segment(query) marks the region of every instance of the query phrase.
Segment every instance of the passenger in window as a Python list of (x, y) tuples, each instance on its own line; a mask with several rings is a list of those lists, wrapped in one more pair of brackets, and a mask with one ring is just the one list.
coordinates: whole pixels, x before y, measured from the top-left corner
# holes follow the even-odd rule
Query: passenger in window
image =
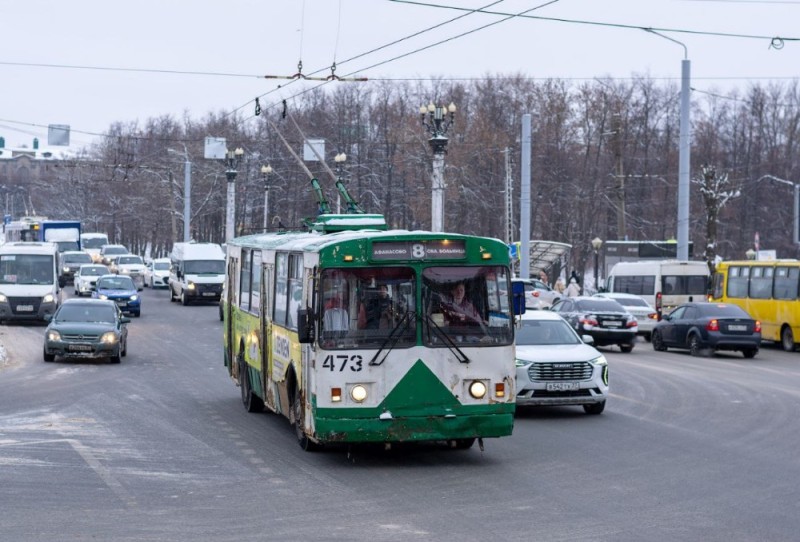
[(337, 294), (330, 298), (326, 305), (323, 320), (324, 332), (348, 331), (350, 323), (348, 311), (343, 307), (342, 298)]
[(361, 304), (359, 308), (358, 325), (359, 329), (390, 329), (394, 326), (396, 313), (393, 302), (386, 284), (380, 284), (377, 293), (369, 294)]
[(464, 282), (458, 282), (450, 289), (450, 300), (442, 303), (442, 310), (444, 317), (445, 325), (478, 325), (483, 323), (483, 320), (474, 306), (466, 297), (466, 288)]

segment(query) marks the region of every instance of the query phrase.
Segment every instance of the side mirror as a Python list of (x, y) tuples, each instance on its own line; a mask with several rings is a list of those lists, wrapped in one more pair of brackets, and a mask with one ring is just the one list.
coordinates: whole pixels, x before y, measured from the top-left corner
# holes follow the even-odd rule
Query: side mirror
[(584, 343), (590, 345), (594, 345), (594, 340), (592, 336), (590, 335), (582, 335), (581, 338)]
[(131, 322), (131, 318), (126, 316), (124, 316), (120, 318), (120, 323), (122, 324), (126, 324)]
[(49, 322), (52, 320), (52, 316), (54, 315), (47, 313), (49, 314), (45, 314), (44, 317), (43, 316), (45, 322)]
[(525, 291), (523, 282), (512, 282), (512, 299), (513, 313), (516, 315), (521, 315), (526, 312)]
[(308, 344), (313, 342), (313, 321), (307, 309), (298, 309), (297, 317), (298, 329), (298, 342), (302, 344)]

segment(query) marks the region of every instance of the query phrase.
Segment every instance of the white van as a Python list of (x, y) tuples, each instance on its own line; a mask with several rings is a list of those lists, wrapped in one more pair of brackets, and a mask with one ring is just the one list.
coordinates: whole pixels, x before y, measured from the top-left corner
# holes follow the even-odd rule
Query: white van
[(57, 264), (57, 245), (49, 242), (9, 242), (0, 246), (0, 321), (13, 320), (39, 320), (44, 321), (45, 317), (54, 313), (59, 304), (59, 290)]
[(226, 257), (220, 245), (212, 243), (175, 243), (170, 256), (171, 263), (169, 280), (170, 300), (175, 301), (180, 300), (184, 306), (194, 302), (219, 302), (225, 280), (226, 264)]
[(606, 283), (607, 291), (633, 294), (641, 296), (653, 306), (660, 315), (683, 303), (692, 301), (705, 302), (709, 286), (710, 274), (707, 264), (701, 261), (655, 260), (651, 261), (619, 262), (613, 266)]
[(100, 252), (103, 245), (109, 244), (108, 236), (106, 234), (97, 232), (92, 232), (90, 233), (81, 233), (80, 236), (81, 249), (89, 253), (92, 257), (93, 263), (100, 263), (102, 259)]

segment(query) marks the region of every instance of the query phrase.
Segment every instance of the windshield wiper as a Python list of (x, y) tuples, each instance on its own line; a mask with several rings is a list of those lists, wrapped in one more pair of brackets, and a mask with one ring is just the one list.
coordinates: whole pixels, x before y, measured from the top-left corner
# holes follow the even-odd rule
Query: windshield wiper
[[(399, 331), (401, 327), (409, 318), (409, 317), (415, 313), (411, 311), (406, 311), (400, 321), (396, 324), (373, 357), (370, 361), (368, 365), (378, 366), (382, 364), (388, 356), (391, 351), (396, 345), (402, 335)], [(385, 348), (387, 349), (385, 354), (380, 361), (376, 361), (377, 359)]]
[(426, 315), (428, 324), (433, 328), (439, 338), (443, 340), (448, 347), (455, 355), (459, 362), (464, 363), (470, 363), (470, 359), (466, 355), (453, 341), (448, 334), (444, 332), (438, 324), (432, 319), (431, 315)]

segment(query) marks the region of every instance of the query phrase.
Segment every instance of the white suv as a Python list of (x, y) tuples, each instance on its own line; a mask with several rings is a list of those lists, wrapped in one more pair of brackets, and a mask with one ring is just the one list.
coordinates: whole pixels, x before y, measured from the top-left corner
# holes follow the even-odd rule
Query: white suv
[(163, 287), (165, 288), (169, 286), (169, 282), (170, 268), (171, 266), (169, 258), (157, 258), (147, 263), (147, 264), (144, 276), (144, 285), (152, 288)]
[(590, 336), (580, 337), (570, 325), (557, 313), (537, 310), (525, 312), (518, 322), (516, 332), (516, 382), (517, 388), (516, 405), (521, 406), (536, 406), (581, 405), (587, 414), (599, 414), (603, 412), (608, 394), (608, 365), (605, 356), (589, 344), (593, 341)]
[(514, 278), (511, 283), (518, 282), (524, 284), (525, 292), (525, 301), (526, 309), (548, 309), (554, 302), (563, 296), (539, 279), (528, 279)]

